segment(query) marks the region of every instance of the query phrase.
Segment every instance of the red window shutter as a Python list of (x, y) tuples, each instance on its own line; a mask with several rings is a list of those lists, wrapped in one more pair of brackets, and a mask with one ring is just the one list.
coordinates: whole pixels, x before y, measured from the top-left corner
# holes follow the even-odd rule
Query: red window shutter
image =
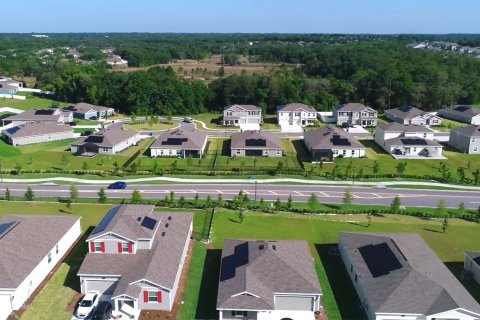
[(95, 244), (92, 240), (90, 243), (90, 252), (94, 253), (95, 251)]
[(144, 291), (144, 302), (148, 302), (148, 291)]
[(118, 253), (122, 253), (122, 243), (120, 242), (118, 242)]
[(131, 253), (133, 252), (133, 244), (132, 243), (128, 243), (128, 252)]
[(163, 292), (159, 291), (157, 293), (157, 302), (160, 303), (162, 302), (162, 293)]
[(103, 242), (101, 242), (101, 252), (105, 252), (105, 243)]

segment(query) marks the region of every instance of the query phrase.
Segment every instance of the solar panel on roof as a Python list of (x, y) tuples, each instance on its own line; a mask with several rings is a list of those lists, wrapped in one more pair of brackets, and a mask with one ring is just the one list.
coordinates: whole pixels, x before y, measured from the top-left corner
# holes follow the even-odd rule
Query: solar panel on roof
[(416, 138), (403, 138), (405, 139), (400, 139), (404, 145), (428, 145), (428, 144), (424, 139)]
[(87, 139), (85, 139), (85, 142), (94, 143), (102, 143), (104, 139), (102, 136), (90, 135), (92, 136), (87, 137)]
[(168, 138), (164, 141), (162, 141), (162, 145), (181, 145), (185, 142), (189, 141), (188, 140), (187, 138)]
[(480, 265), (480, 257), (478, 257), (476, 258), (472, 259), (479, 265)]
[(48, 109), (40, 109), (42, 110), (37, 110), (34, 112), (36, 116), (37, 115), (53, 115), (55, 111), (56, 110)]
[(384, 242), (379, 244), (360, 247), (359, 251), (371, 273), (374, 278), (380, 277), (386, 275), (395, 270), (401, 269), (403, 267), (391, 249), (386, 242)]
[(351, 145), (351, 142), (346, 138), (342, 138), (341, 136), (337, 135), (333, 135), (333, 136), (330, 140), (334, 146), (347, 146)]
[(249, 249), (248, 244), (249, 243), (245, 242), (235, 246), (233, 254), (225, 257), (222, 259), (220, 277), (220, 281), (225, 281), (229, 279), (234, 278), (236, 273), (236, 269), (241, 266), (245, 265), (249, 263)]
[(266, 146), (266, 140), (264, 139), (246, 139), (245, 142), (245, 146)]
[(9, 223), (0, 224), (0, 238), (1, 238), (11, 230), (18, 222), (14, 221)]
[(141, 226), (145, 227), (146, 228), (152, 230), (154, 229), (156, 224), (157, 224), (157, 220), (149, 217), (145, 216), (142, 222), (141, 221)]
[(453, 109), (456, 111), (463, 112), (468, 110), (471, 108), (467, 106), (458, 106)]
[(410, 106), (403, 106), (405, 107), (400, 107), (399, 110), (403, 112), (407, 112), (411, 110), (413, 108)]
[(116, 208), (112, 208), (93, 231), (92, 234), (95, 234), (104, 231), (106, 228), (117, 214), (118, 214), (119, 210), (120, 207), (114, 207)]

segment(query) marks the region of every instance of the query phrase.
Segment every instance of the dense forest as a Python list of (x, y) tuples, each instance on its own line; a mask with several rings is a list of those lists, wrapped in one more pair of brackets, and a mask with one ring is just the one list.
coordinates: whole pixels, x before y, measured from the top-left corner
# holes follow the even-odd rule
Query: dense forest
[[(303, 102), (314, 106), (319, 110), (328, 110), (335, 104), (352, 101), (364, 103), (380, 110), (395, 106), (412, 105), (428, 110), (435, 110), (447, 105), (458, 104), (472, 104), (480, 102), (480, 60), (466, 56), (410, 49), (405, 45), (411, 41), (423, 40), (428, 36), (306, 35), (257, 35), (235, 34), (230, 35), (150, 34), (119, 34), (105, 35), (74, 34), (38, 39), (25, 35), (0, 35), (0, 74), (35, 77), (37, 87), (54, 92), (58, 100), (71, 102), (84, 101), (111, 106), (124, 112), (140, 114), (190, 114), (220, 110), (226, 105), (234, 103), (250, 103), (260, 105), (267, 113), (273, 113), (277, 105), (290, 102)], [(115, 53), (128, 60), (130, 66), (147, 66), (179, 59), (202, 59), (215, 54), (221, 55), (236, 63), (234, 56), (247, 57), (250, 61), (275, 63), (281, 66), (270, 72), (254, 74), (244, 72), (238, 75), (220, 76), (211, 81), (186, 79), (169, 68), (154, 67), (146, 71), (124, 73), (111, 71), (103, 60), (99, 60), (89, 65), (82, 65), (60, 59), (45, 63), (34, 54), (38, 49), (59, 47), (74, 47), (94, 58), (101, 48), (115, 48)], [(480, 36), (449, 35), (445, 36), (430, 36), (437, 40), (451, 40), (471, 44), (479, 43)]]

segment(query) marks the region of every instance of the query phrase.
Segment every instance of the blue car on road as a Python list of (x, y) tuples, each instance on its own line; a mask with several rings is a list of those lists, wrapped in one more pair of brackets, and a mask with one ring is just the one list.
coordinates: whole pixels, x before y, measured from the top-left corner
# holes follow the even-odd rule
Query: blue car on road
[(122, 181), (118, 181), (113, 183), (108, 186), (108, 189), (125, 189), (127, 185), (126, 184), (126, 183)]

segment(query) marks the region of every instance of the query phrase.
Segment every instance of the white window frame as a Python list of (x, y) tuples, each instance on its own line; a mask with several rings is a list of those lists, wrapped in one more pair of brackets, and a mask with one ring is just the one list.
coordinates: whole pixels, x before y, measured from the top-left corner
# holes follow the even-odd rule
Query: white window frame
[(102, 242), (94, 242), (94, 246), (95, 252), (101, 252), (102, 250)]
[[(147, 291), (148, 293), (148, 303), (158, 303), (158, 292), (156, 291)], [(155, 300), (150, 300), (153, 298)], [(154, 294), (154, 296), (151, 295)]]

